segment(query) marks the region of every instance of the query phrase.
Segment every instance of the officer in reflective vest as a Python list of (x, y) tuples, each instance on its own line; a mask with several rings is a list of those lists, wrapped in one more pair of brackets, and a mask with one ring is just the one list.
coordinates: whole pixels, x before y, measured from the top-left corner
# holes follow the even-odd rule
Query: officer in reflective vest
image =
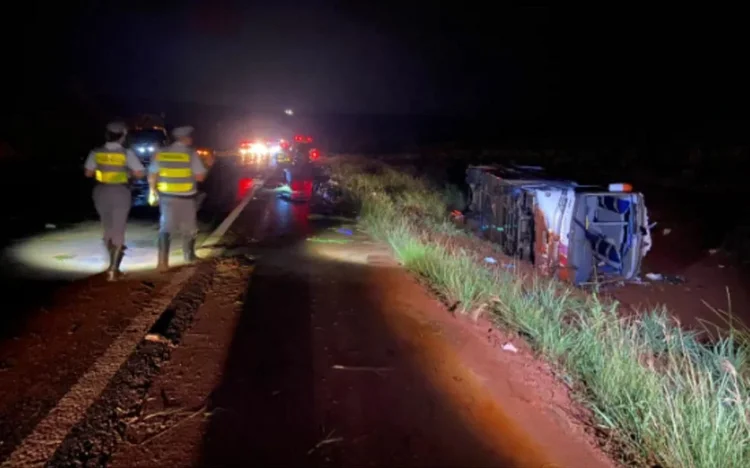
[(109, 255), (109, 265), (107, 269), (108, 280), (113, 281), (120, 276), (120, 265), (124, 256), (126, 224), (131, 206), (131, 193), (128, 186), (129, 172), (136, 178), (142, 178), (145, 174), (144, 166), (133, 152), (124, 148), (123, 143), (128, 130), (122, 122), (112, 122), (107, 127), (105, 137), (105, 145), (90, 152), (84, 165), (85, 175), (96, 179), (96, 185), (93, 191), (93, 199), (96, 210), (102, 222), (104, 233), (103, 239)]
[(196, 261), (195, 244), (197, 232), (197, 182), (201, 182), (205, 179), (206, 170), (199, 156), (191, 147), (193, 127), (178, 127), (173, 132), (175, 143), (158, 151), (154, 156), (149, 169), (149, 184), (152, 192), (150, 196), (158, 198), (161, 213), (159, 237), (158, 269), (164, 272), (168, 267), (170, 240), (172, 235), (178, 234), (182, 235), (184, 260), (188, 263)]

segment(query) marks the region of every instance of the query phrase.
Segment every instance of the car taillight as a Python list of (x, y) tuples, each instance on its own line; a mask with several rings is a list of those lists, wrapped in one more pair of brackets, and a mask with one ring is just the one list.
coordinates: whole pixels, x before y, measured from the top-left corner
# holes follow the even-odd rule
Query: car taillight
[(309, 153), (310, 157), (310, 158), (312, 161), (316, 161), (320, 156), (320, 152), (316, 149), (311, 149)]

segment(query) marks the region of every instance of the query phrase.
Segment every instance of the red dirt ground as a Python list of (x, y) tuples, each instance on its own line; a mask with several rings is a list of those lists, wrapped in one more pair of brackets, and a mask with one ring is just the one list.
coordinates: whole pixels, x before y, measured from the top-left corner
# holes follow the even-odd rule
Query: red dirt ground
[(34, 315), (30, 316), (15, 338), (0, 342), (0, 439), (0, 459), (4, 458), (34, 427), (122, 332), (145, 303), (165, 285), (166, 279), (146, 276), (115, 283), (106, 282), (102, 274), (64, 289)]
[[(690, 326), (700, 326), (701, 321), (723, 323), (711, 308), (733, 313), (737, 320), (750, 327), (750, 280), (747, 273), (738, 267), (735, 260), (727, 253), (719, 249), (714, 251), (701, 247), (695, 228), (687, 224), (669, 224), (667, 236), (664, 232), (665, 226), (654, 229), (654, 247), (644, 260), (642, 271), (642, 278), (647, 285), (631, 284), (612, 290), (611, 295), (626, 306), (636, 308), (650, 308), (663, 305), (684, 324)], [(684, 277), (685, 282), (681, 284), (671, 284), (665, 281), (650, 282), (645, 278), (648, 272)]]
[[(197, 314), (195, 323), (151, 387), (146, 410), (128, 426), (127, 443), (121, 445), (111, 464), (116, 467), (167, 466), (552, 466), (613, 466), (577, 420), (578, 410), (571, 400), (568, 389), (518, 342), (484, 326), (456, 319), (409, 274), (386, 259), (387, 252), (355, 234), (350, 244), (318, 244), (268, 239), (273, 248), (264, 252), (254, 270), (227, 270)], [(306, 217), (296, 212), (307, 208), (292, 206), (292, 213), (273, 214), (265, 231), (267, 236), (293, 232), (309, 235), (310, 225), (281, 229), (283, 223), (307, 224)], [(520, 349), (516, 354), (499, 348), (510, 340)], [(243, 305), (237, 296), (246, 289)]]

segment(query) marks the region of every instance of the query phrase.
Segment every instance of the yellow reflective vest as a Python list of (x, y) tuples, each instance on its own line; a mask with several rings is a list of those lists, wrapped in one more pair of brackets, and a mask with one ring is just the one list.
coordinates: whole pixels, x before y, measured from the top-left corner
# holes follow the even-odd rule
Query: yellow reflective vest
[(189, 195), (195, 193), (196, 185), (192, 169), (191, 156), (189, 153), (176, 152), (160, 152), (155, 155), (155, 160), (158, 165), (158, 172), (157, 189), (159, 193), (170, 195)]
[(95, 173), (95, 177), (98, 182), (106, 184), (127, 184), (128, 180), (127, 166), (126, 165), (127, 157), (125, 152), (118, 152), (102, 151), (95, 153), (96, 168)]

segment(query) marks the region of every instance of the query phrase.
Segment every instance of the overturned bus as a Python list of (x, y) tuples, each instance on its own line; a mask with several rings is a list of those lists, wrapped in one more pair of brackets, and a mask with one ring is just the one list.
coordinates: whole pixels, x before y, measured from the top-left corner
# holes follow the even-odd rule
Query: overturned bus
[(471, 190), (471, 201), (466, 220), (475, 226), (491, 241), (500, 245), (506, 254), (530, 261), (541, 274), (554, 276), (577, 285), (596, 280), (601, 276), (626, 280), (635, 278), (639, 273), (642, 260), (650, 249), (652, 242), (648, 217), (643, 195), (633, 192), (629, 184), (611, 184), (607, 187), (580, 185), (574, 182), (547, 177), (541, 167), (492, 165), (488, 166), (470, 166), (467, 170), (467, 182)]

